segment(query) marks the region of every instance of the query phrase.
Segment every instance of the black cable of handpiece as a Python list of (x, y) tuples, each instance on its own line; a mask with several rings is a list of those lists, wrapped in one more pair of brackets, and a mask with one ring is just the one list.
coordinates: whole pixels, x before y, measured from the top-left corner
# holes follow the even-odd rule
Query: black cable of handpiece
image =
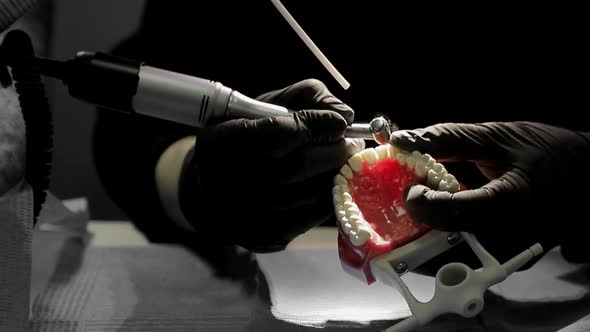
[[(34, 206), (33, 216), (35, 224), (47, 195), (51, 170), (51, 165), (53, 141), (53, 124), (45, 89), (35, 62), (34, 50), (30, 37), (22, 30), (12, 30), (6, 34), (5, 38), (0, 48), (0, 80), (4, 87), (11, 85), (13, 80), (18, 95), (26, 130), (26, 159), (25, 180), (33, 188)], [(9, 74), (7, 66), (12, 70)]]

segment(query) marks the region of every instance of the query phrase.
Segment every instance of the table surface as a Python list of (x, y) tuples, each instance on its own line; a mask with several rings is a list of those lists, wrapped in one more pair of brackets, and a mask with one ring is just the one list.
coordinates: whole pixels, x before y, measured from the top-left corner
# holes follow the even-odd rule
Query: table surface
[[(177, 247), (150, 244), (128, 221), (91, 221), (87, 227), (92, 236), (89, 246), (78, 241), (68, 242), (53, 274), (49, 277), (49, 282), (33, 303), (33, 331), (242, 331), (317, 331), (317, 329), (287, 322), (276, 318), (276, 314), (288, 306), (270, 308), (269, 294), (259, 294), (259, 286), (252, 295), (248, 278), (230, 280), (218, 277), (206, 263), (196, 255)], [(587, 267), (566, 264), (554, 250), (529, 273), (533, 278), (524, 274), (516, 275), (498, 290), (503, 296), (491, 296), (486, 299), (486, 306), (479, 319), (464, 319), (460, 317), (451, 317), (440, 320), (421, 331), (495, 331), (562, 331), (590, 331), (590, 285)], [(285, 263), (291, 268), (300, 263), (311, 267), (308, 253), (323, 254), (337, 248), (337, 230), (333, 227), (318, 227), (297, 238), (288, 246), (293, 249), (310, 249), (307, 254), (291, 257), (299, 260)], [(336, 322), (338, 326), (330, 326), (322, 331), (380, 331), (384, 326), (357, 326)], [(571, 295), (569, 299), (560, 298), (567, 294)]]
[[(93, 236), (89, 245), (96, 246), (148, 246), (149, 242), (130, 222), (122, 221), (109, 221), (96, 220), (89, 222), (88, 229)], [(334, 227), (317, 227), (294, 239), (289, 245), (289, 248), (311, 248), (315, 249), (330, 248), (337, 248), (337, 229)]]
[[(90, 241), (66, 241), (64, 245), (52, 250), (61, 253), (54, 264), (56, 268), (46, 278), (46, 283), (32, 302), (32, 331), (196, 331), (315, 331), (315, 328), (286, 322), (276, 319), (271, 312), (267, 296), (258, 292), (268, 288), (260, 285), (260, 270), (245, 276), (221, 277), (204, 259), (184, 248), (172, 245), (151, 244), (130, 222), (94, 220), (88, 223), (88, 230), (91, 235)], [(330, 227), (319, 227), (295, 239), (289, 246), (294, 249), (313, 249), (336, 248), (337, 229)], [(337, 331), (345, 331), (349, 328), (340, 326)], [(365, 331), (373, 332), (380, 329), (371, 328)]]
[(124, 221), (90, 221), (88, 225), (88, 231), (93, 235), (90, 243), (91, 246), (145, 246), (149, 245), (149, 241), (134, 227), (132, 223)]

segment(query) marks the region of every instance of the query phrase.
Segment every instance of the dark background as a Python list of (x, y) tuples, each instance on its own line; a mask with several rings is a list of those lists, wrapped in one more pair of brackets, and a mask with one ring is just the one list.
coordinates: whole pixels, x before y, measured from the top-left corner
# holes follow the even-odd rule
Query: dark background
[[(70, 97), (61, 83), (53, 80), (46, 80), (55, 122), (55, 134), (53, 168), (50, 189), (59, 198), (85, 197), (89, 200), (91, 217), (95, 219), (127, 219), (106, 194), (97, 176), (92, 156), (91, 143), (92, 130), (95, 119), (95, 108)], [(73, 57), (79, 50), (100, 51), (108, 51), (118, 42), (135, 30), (141, 17), (144, 4), (144, 0), (103, 0), (99, 1), (89, 0), (53, 0), (53, 33), (50, 45), (50, 55), (54, 58), (63, 60)]]
[[(367, 1), (332, 7), (329, 1), (283, 0), (287, 7), (328, 57), (353, 85), (346, 93), (339, 87), (266, 1), (238, 1), (219, 0), (212, 2), (160, 2), (148, 20), (142, 54), (159, 66), (219, 81), (250, 96), (306, 78), (313, 77), (323, 80), (334, 94), (356, 109), (358, 120), (368, 120), (376, 112), (385, 112), (403, 128), (415, 128), (439, 122), (465, 122), (528, 120), (567, 126), (576, 129), (589, 129), (588, 121), (581, 121), (589, 106), (583, 92), (588, 70), (580, 67), (587, 54), (583, 49), (585, 19), (581, 20), (582, 8), (572, 1), (463, 1), (444, 3), (434, 1), (395, 3), (393, 9), (380, 7), (381, 1)], [(51, 190), (60, 198), (85, 196), (89, 199), (92, 219), (127, 219), (105, 193), (97, 177), (91, 149), (92, 130), (96, 115), (94, 107), (71, 98), (60, 83), (47, 80), (55, 119), (55, 151)], [(146, 0), (114, 1), (58, 0), (52, 2), (53, 31), (49, 45), (49, 55), (60, 60), (70, 58), (79, 50), (109, 51), (138, 27)], [(224, 55), (203, 52), (203, 43)], [(216, 37), (225, 29), (231, 33), (227, 41)], [(185, 67), (175, 68), (178, 63), (184, 63)], [(255, 85), (258, 90), (247, 90)], [(228, 10), (229, 3), (235, 8)]]

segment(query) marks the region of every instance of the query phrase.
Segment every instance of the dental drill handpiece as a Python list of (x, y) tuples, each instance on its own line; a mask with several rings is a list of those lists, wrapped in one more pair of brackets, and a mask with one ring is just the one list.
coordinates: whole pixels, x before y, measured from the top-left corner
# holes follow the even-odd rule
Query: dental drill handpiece
[[(36, 57), (35, 62), (41, 74), (61, 79), (66, 86), (71, 96), (102, 107), (128, 113), (135, 113), (171, 121), (199, 128), (224, 119), (239, 118), (251, 119), (289, 114), (290, 110), (284, 107), (255, 100), (217, 82), (145, 65), (140, 62), (103, 53), (79, 52), (74, 58), (64, 62)], [(370, 124), (354, 124), (346, 130), (346, 136), (352, 138), (375, 139), (381, 136), (381, 132), (374, 133)]]

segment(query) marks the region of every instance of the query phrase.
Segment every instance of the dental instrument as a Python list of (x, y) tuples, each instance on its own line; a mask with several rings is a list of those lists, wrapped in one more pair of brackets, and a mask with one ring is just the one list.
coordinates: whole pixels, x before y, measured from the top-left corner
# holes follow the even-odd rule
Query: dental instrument
[(328, 59), (312, 40), (299, 24), (280, 1), (281, 0), (271, 0), (272, 3), (281, 15), (310, 50), (327, 70), (342, 87), (345, 91), (350, 87), (350, 83), (344, 77)]
[[(74, 58), (64, 62), (41, 58), (33, 59), (35, 66), (41, 74), (60, 79), (68, 88), (70, 95), (87, 102), (111, 109), (128, 113), (135, 113), (176, 122), (195, 127), (202, 127), (220, 120), (234, 118), (256, 118), (285, 115), (292, 111), (284, 107), (259, 101), (244, 95), (218, 82), (148, 66), (140, 62), (103, 53), (79, 52)], [(350, 125), (346, 131), (345, 137), (374, 140), (382, 144), (387, 143), (393, 124), (383, 117), (378, 117), (369, 123)]]
[(354, 123), (350, 126), (348, 126), (346, 131), (345, 136), (351, 138), (361, 138), (367, 140), (373, 139), (375, 141), (379, 144), (385, 144), (389, 142), (389, 138), (392, 132), (398, 129), (397, 125), (388, 120), (385, 116), (376, 116), (368, 123)]

